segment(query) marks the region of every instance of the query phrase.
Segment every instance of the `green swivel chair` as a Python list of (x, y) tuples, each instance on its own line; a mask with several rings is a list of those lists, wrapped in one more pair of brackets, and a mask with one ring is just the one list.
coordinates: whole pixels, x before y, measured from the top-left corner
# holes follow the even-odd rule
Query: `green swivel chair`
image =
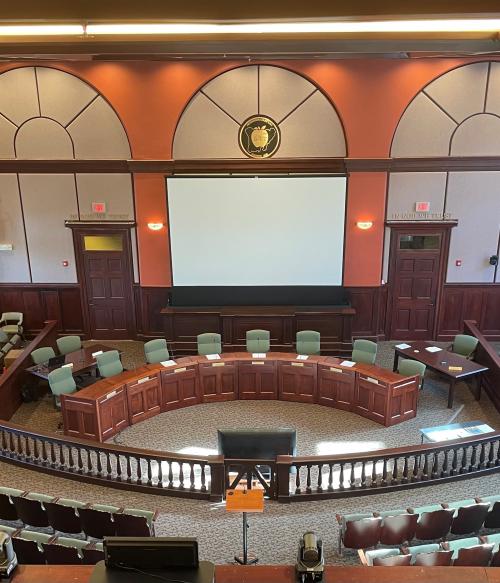
[(152, 364), (156, 364), (170, 359), (169, 352), (167, 348), (167, 344), (165, 339), (155, 339), (145, 343), (144, 348), (145, 356), (147, 363)]
[(19, 312), (6, 312), (1, 314), (0, 321), (0, 330), (4, 332), (9, 335), (18, 334), (23, 335), (23, 329), (22, 325), (23, 321), (23, 314)]
[(377, 351), (377, 344), (371, 341), (363, 339), (358, 339), (354, 341), (352, 355), (351, 360), (357, 363), (374, 364), (376, 359)]
[(424, 377), (426, 369), (426, 365), (420, 362), (414, 360), (408, 359), (400, 359), (398, 367), (398, 373), (403, 376), (413, 376), (417, 375), (420, 377), (419, 388), (423, 390), (424, 381)]
[(54, 351), (52, 347), (41, 347), (31, 352), (31, 357), (35, 365), (44, 364), (48, 362), (52, 358), (56, 356)]
[(73, 379), (71, 367), (61, 367), (50, 372), (48, 376), (48, 382), (54, 398), (56, 407), (60, 409), (60, 394), (71, 394), (77, 391), (75, 380)]
[(472, 358), (474, 352), (476, 348), (478, 343), (478, 339), (472, 336), (463, 334), (459, 334), (455, 336), (451, 349), (451, 351), (467, 358)]
[(82, 349), (82, 345), (80, 336), (74, 335), (69, 336), (64, 336), (56, 340), (57, 346), (60, 353), (61, 354), (65, 355)]
[(267, 353), (270, 349), (270, 332), (266, 330), (255, 329), (253, 330), (248, 330), (246, 333), (246, 348), (247, 352), (254, 353)]
[(121, 362), (119, 352), (116, 350), (110, 350), (96, 356), (97, 365), (98, 367), (100, 376), (104, 378), (108, 378), (120, 374), (124, 370), (123, 366)]
[(222, 352), (221, 335), (217, 333), (202, 333), (197, 336), (197, 345), (198, 355), (219, 354)]
[(297, 332), (296, 337), (296, 350), (297, 354), (306, 355), (320, 355), (320, 333), (316, 331), (308, 330), (304, 330)]

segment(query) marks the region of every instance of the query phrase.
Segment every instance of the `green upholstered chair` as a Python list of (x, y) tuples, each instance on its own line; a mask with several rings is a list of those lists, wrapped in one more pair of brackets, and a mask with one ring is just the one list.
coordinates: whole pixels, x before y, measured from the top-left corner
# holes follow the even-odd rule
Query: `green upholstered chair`
[(150, 364), (154, 364), (169, 360), (169, 352), (167, 348), (167, 344), (165, 339), (154, 339), (144, 344), (144, 349), (146, 361)]
[(23, 314), (19, 312), (6, 312), (2, 314), (0, 320), (0, 330), (9, 335), (16, 334), (20, 334), (22, 337), (23, 331), (23, 326), (22, 328), (23, 318)]
[(353, 346), (353, 350), (351, 360), (357, 363), (374, 364), (376, 359), (377, 351), (377, 344), (371, 341), (363, 339), (355, 339)]
[(31, 352), (31, 357), (35, 365), (47, 363), (50, 359), (56, 356), (53, 347), (41, 347)]
[(72, 371), (71, 367), (61, 367), (50, 372), (48, 376), (48, 382), (55, 400), (55, 404), (57, 408), (60, 408), (60, 394), (69, 394), (74, 393), (77, 389), (75, 381), (72, 375)]
[(64, 355), (80, 350), (82, 347), (81, 338), (76, 335), (72, 335), (68, 336), (64, 336), (56, 340), (57, 346), (60, 353)]
[(417, 361), (409, 359), (400, 359), (398, 367), (398, 373), (404, 376), (411, 376), (418, 375), (420, 378), (419, 388), (423, 389), (425, 370), (426, 372), (426, 365)]
[(0, 330), (0, 344), (2, 345), (8, 342), (9, 338), (7, 334), (2, 330)]
[(222, 352), (221, 339), (221, 335), (217, 333), (204, 333), (197, 336), (197, 347), (199, 355), (215, 354), (219, 354)]
[(246, 333), (246, 348), (247, 352), (254, 353), (267, 353), (270, 349), (270, 332), (266, 330), (255, 329), (253, 330), (248, 330)]
[(296, 350), (297, 354), (308, 355), (320, 355), (320, 333), (316, 331), (310, 330), (304, 330), (297, 332), (296, 337)]
[(452, 352), (459, 354), (467, 358), (472, 358), (474, 352), (476, 348), (478, 343), (478, 339), (472, 336), (463, 334), (460, 334), (455, 336), (451, 349)]
[(110, 350), (96, 356), (97, 364), (99, 371), (100, 376), (106, 378), (114, 376), (121, 373), (124, 369), (120, 359), (119, 351), (115, 350)]

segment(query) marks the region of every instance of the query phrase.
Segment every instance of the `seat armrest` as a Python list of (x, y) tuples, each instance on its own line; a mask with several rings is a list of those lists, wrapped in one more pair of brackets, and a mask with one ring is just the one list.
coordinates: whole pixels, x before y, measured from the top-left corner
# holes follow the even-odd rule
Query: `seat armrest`
[(407, 546), (401, 546), (400, 549), (400, 553), (404, 555), (406, 555), (410, 554), (410, 552)]
[(339, 514), (335, 514), (336, 519), (339, 525), (342, 525), (342, 516)]
[(160, 513), (160, 510), (159, 509), (155, 509), (152, 519), (153, 523), (157, 519)]
[(376, 518), (380, 517), (380, 513), (378, 512), (373, 512), (373, 517)]
[(448, 551), (450, 550), (449, 543), (446, 541), (442, 541), (440, 544), (443, 550)]
[(443, 508), (444, 509), (448, 509), (449, 507), (448, 503), (441, 503), (441, 505)]
[(368, 566), (368, 562), (366, 557), (365, 552), (363, 549), (359, 549), (358, 551), (358, 555), (361, 563), (363, 566)]
[(480, 503), (482, 502), (482, 498), (480, 497), (475, 497), (474, 499), (476, 503)]
[(415, 514), (415, 510), (412, 508), (410, 507), (406, 509), (409, 514)]

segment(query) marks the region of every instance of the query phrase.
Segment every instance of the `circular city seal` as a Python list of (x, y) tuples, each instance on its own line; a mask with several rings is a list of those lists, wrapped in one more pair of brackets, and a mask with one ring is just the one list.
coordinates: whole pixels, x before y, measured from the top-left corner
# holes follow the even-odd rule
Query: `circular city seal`
[(242, 151), (248, 156), (252, 158), (267, 158), (273, 156), (279, 148), (280, 142), (280, 131), (278, 126), (271, 118), (264, 116), (252, 116), (245, 121), (240, 127), (239, 134), (239, 145)]

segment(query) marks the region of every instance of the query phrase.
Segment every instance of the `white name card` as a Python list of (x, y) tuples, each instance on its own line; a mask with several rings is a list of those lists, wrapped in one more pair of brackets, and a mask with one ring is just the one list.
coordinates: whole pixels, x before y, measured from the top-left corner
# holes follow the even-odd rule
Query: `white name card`
[(266, 353), (252, 353), (252, 358), (257, 359), (262, 358), (266, 358)]
[(308, 355), (297, 355), (296, 359), (299, 360), (306, 360), (308, 359)]
[(407, 349), (411, 347), (410, 345), (405, 343), (402, 343), (395, 346), (395, 347), (402, 350)]
[(376, 379), (371, 377), (366, 377), (365, 380), (371, 383), (376, 384), (378, 385), (379, 383), (380, 382)]
[(74, 365), (74, 363), (68, 363), (63, 365), (62, 364), (62, 368), (69, 367), (73, 367)]
[(346, 367), (351, 367), (355, 366), (356, 363), (352, 361), (346, 360), (345, 360), (341, 362), (340, 365)]
[(219, 354), (210, 354), (206, 355), (207, 360), (219, 360), (221, 358)]
[(137, 384), (141, 384), (146, 382), (152, 379), (149, 378), (151, 377), (146, 377), (139, 379), (137, 382)]
[(103, 354), (103, 351), (101, 350), (99, 351), (95, 351), (97, 352), (92, 353), (92, 357), (94, 358), (99, 355)]
[(177, 364), (174, 360), (169, 360), (165, 361), (162, 361), (160, 364), (164, 367), (168, 367), (173, 366)]
[(434, 346), (429, 346), (431, 347), (426, 347), (425, 350), (429, 352), (434, 353), (442, 350), (441, 348)]

